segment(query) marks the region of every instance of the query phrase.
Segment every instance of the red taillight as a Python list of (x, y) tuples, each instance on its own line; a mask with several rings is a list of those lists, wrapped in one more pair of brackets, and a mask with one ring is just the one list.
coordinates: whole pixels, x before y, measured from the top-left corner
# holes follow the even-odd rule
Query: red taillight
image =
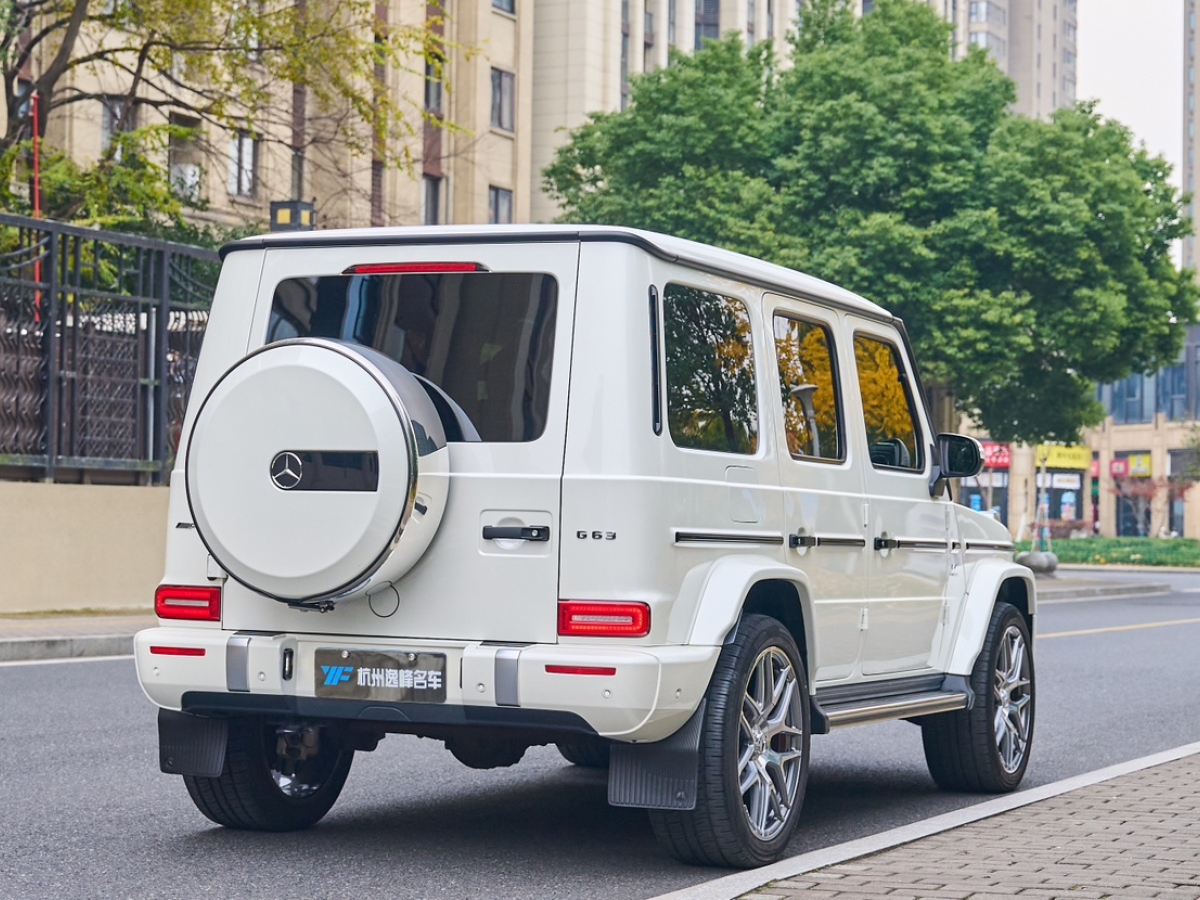
[(574, 675), (611, 676), (616, 675), (616, 667), (610, 667), (574, 666), (562, 665), (545, 665), (546, 672), (551, 674)]
[(631, 637), (639, 637), (647, 635), (650, 629), (650, 610), (648, 604), (632, 602), (603, 602), (559, 601), (558, 634), (562, 636)]
[(219, 621), (221, 613), (221, 587), (176, 586), (162, 585), (155, 592), (155, 612), (158, 617), (168, 619)]
[(479, 264), (475, 263), (441, 262), (412, 262), (408, 263), (388, 263), (355, 265), (346, 269), (342, 274), (355, 275), (418, 274), (435, 274), (473, 272), (487, 272), (486, 268)]
[(157, 646), (153, 645), (149, 648), (149, 652), (154, 655), (186, 656), (199, 657), (204, 656), (206, 652), (205, 648), (187, 647)]

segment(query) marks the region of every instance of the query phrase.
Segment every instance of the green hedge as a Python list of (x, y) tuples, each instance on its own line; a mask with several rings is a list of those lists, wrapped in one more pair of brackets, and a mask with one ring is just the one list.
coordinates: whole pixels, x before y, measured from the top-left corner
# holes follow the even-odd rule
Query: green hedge
[[(1172, 538), (1092, 538), (1055, 540), (1050, 547), (1062, 564), (1128, 564), (1150, 566), (1167, 566), (1200, 567), (1200, 541), (1192, 539)], [(1031, 549), (1031, 543), (1027, 541), (1016, 544), (1016, 552)]]

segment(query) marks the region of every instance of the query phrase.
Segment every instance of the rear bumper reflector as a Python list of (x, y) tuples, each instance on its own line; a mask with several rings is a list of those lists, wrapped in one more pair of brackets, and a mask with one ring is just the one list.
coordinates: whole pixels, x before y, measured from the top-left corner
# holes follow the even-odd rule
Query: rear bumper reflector
[(616, 675), (616, 667), (573, 666), (571, 665), (546, 665), (545, 669), (548, 674), (577, 675), (612, 676)]
[(185, 656), (198, 657), (206, 656), (206, 648), (194, 647), (183, 647), (161, 646), (151, 645), (148, 651), (153, 655)]

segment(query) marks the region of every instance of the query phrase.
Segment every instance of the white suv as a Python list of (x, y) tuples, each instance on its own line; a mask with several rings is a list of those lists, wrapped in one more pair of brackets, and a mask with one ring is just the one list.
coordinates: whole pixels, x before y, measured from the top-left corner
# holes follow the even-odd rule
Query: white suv
[(435, 738), (468, 767), (512, 766), (530, 745), (554, 743), (573, 764), (609, 768), (609, 803), (648, 808), (661, 843), (680, 860), (726, 866), (758, 866), (781, 856), (796, 826), (808, 775), (810, 736), (841, 726), (903, 717), (921, 725), (931, 775), (946, 789), (1012, 791), (1023, 777), (1032, 740), (1034, 585), (1000, 524), (950, 501), (946, 479), (972, 476), (981, 464), (976, 441), (934, 433), (901, 323), (877, 305), (815, 278), (708, 246), (624, 228), (531, 226), (335, 231), (248, 239), (227, 247), (172, 483), (166, 574), (155, 600), (161, 626), (137, 635), (138, 678), (159, 711), (161, 769), (182, 775), (195, 804), (213, 821), (234, 828), (288, 831), (317, 823), (339, 795), (354, 755), (393, 732)]

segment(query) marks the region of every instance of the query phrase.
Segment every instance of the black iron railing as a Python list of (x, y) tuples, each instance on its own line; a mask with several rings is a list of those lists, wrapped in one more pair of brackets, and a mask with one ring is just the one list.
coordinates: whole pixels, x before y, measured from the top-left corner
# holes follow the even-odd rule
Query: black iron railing
[(75, 479), (88, 472), (129, 473), (128, 480), (165, 482), (179, 441), (182, 419), (220, 265), (215, 251), (0, 213), (0, 475)]

